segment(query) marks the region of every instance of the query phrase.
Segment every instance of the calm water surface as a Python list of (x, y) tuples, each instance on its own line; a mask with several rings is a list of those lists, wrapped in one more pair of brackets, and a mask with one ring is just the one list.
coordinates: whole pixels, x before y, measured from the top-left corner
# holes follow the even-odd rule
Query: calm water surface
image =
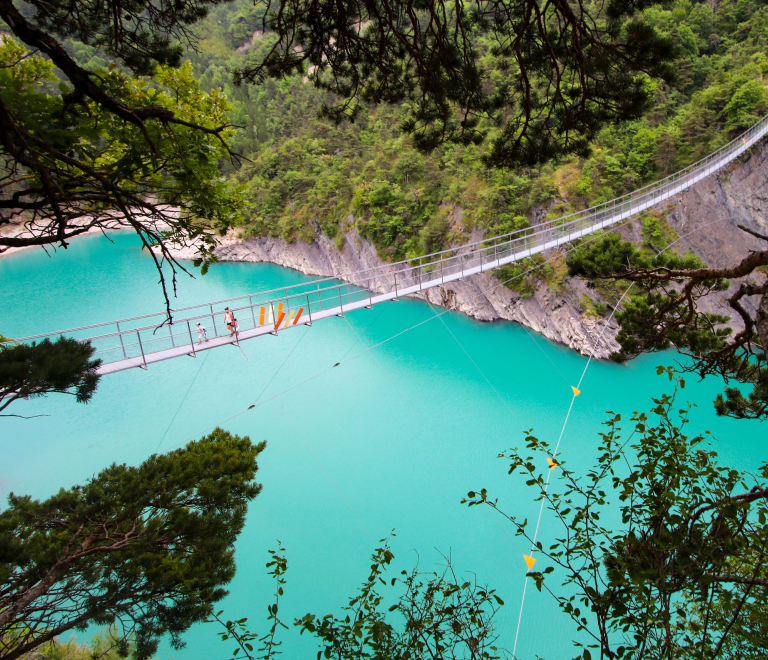
[[(104, 377), (92, 402), (84, 406), (63, 395), (20, 404), (14, 412), (46, 417), (0, 420), (0, 497), (12, 492), (44, 497), (87, 479), (112, 462), (139, 463), (154, 452), (167, 450), (216, 425), (267, 443), (258, 474), (264, 490), (250, 507), (247, 525), (237, 544), (238, 574), (222, 607), (231, 618), (246, 617), (260, 631), (273, 587), (263, 567), (278, 538), (287, 549), (290, 573), (280, 616), (287, 621), (304, 614), (337, 612), (367, 575), (370, 551), (394, 528), (395, 569), (438, 569), (448, 553), (458, 569), (494, 586), (506, 603), (498, 620), (501, 646), (511, 649), (524, 579), (526, 546), (497, 514), (459, 504), (468, 489), (487, 488), (508, 511), (534, 518), (538, 507), (520, 480), (509, 477), (498, 453), (518, 443), (524, 429), (534, 428), (537, 435), (555, 443), (585, 359), (509, 323), (484, 324), (450, 312), (442, 318), (496, 390), (492, 389), (439, 319), (430, 321), (337, 368), (227, 422), (255, 401), (265, 399), (434, 315), (428, 304), (403, 300), (285, 333), (243, 343), (250, 365), (235, 347), (222, 347), (196, 359), (180, 359)], [(20, 336), (157, 311), (163, 306), (155, 270), (132, 236), (115, 235), (112, 243), (103, 237), (86, 237), (51, 255), (32, 250), (0, 259), (0, 333)], [(654, 367), (671, 359), (654, 354), (624, 366), (592, 362), (562, 442), (562, 459), (585, 469), (594, 461), (598, 431), (608, 409), (627, 415), (650, 406), (650, 398), (669, 388), (666, 380), (656, 376)], [(766, 425), (716, 418), (710, 403), (719, 386), (714, 382), (690, 383), (684, 397), (699, 404), (692, 426), (713, 431), (722, 462), (753, 470), (768, 455)], [(295, 272), (270, 265), (218, 264), (204, 277), (181, 276), (177, 306), (238, 295), (310, 279)], [(572, 630), (549, 597), (529, 588), (518, 650), (519, 658), (570, 659)], [(188, 631), (184, 650), (162, 647), (160, 656), (192, 660), (228, 657), (212, 626), (203, 624)], [(283, 657), (314, 659), (316, 647), (310, 638), (284, 633)], [(545, 513), (544, 534), (556, 530)]]

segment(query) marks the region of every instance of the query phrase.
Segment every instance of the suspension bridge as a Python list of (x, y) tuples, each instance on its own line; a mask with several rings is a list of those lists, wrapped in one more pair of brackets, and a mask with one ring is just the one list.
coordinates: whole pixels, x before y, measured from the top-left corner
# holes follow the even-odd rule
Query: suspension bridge
[[(699, 161), (659, 181), (596, 206), (518, 231), (407, 260), (342, 275), (173, 310), (170, 320), (167, 311), (19, 338), (20, 343), (64, 336), (91, 342), (102, 362), (98, 373), (106, 374), (137, 367), (146, 368), (151, 364), (176, 357), (189, 356), (235, 342), (225, 322), (225, 309), (229, 308), (239, 324), (239, 342), (267, 334), (277, 335), (300, 325), (310, 325), (320, 320), (397, 299), (513, 263), (621, 223), (672, 198), (731, 163), (768, 133), (767, 115), (740, 136)], [(208, 328), (208, 341), (198, 345), (196, 334), (197, 322)]]

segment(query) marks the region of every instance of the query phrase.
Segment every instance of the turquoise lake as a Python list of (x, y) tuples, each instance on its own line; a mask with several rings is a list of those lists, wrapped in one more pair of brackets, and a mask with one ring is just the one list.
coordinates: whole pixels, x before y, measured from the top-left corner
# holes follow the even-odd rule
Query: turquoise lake
[[(510, 476), (498, 453), (521, 442), (523, 430), (533, 428), (537, 436), (555, 443), (586, 359), (508, 322), (481, 323), (452, 312), (441, 317), (477, 365), (477, 369), (439, 319), (429, 321), (233, 419), (252, 403), (274, 395), (435, 315), (425, 302), (402, 300), (242, 344), (251, 363), (233, 346), (104, 377), (92, 402), (85, 406), (64, 395), (18, 404), (13, 413), (45, 416), (32, 419), (0, 418), (0, 494), (3, 504), (10, 491), (41, 498), (85, 480), (112, 462), (133, 464), (192, 439), (214, 425), (268, 444), (258, 463), (263, 492), (250, 506), (247, 525), (237, 544), (238, 573), (222, 606), (229, 618), (248, 617), (252, 628), (262, 632), (273, 587), (263, 567), (278, 538), (287, 550), (289, 568), (281, 615), (286, 622), (308, 613), (338, 613), (367, 574), (370, 553), (393, 528), (394, 574), (402, 569), (438, 570), (448, 553), (459, 572), (494, 587), (506, 603), (497, 620), (499, 645), (511, 651), (525, 576), (523, 554), (530, 548), (499, 515), (479, 506), (469, 509), (459, 502), (469, 489), (487, 488), (506, 511), (535, 519), (539, 506), (520, 478)], [(158, 311), (164, 308), (156, 271), (132, 235), (86, 236), (57, 252), (28, 251), (0, 258), (0, 334), (22, 336)], [(588, 468), (593, 462), (606, 410), (629, 414), (650, 408), (650, 398), (670, 389), (668, 380), (655, 375), (655, 365), (671, 363), (673, 355), (650, 355), (623, 366), (594, 362), (590, 365), (561, 443), (561, 457), (572, 469)], [(698, 404), (691, 427), (711, 430), (723, 464), (753, 470), (768, 457), (766, 425), (718, 418), (710, 404), (721, 383), (689, 381), (682, 397)], [(293, 271), (270, 265), (215, 264), (205, 277), (180, 276), (177, 306), (230, 297), (311, 279)], [(517, 654), (522, 659), (564, 660), (573, 656), (572, 626), (551, 599), (528, 588)], [(189, 630), (184, 650), (161, 647), (159, 657), (195, 660), (228, 657), (232, 644), (223, 645), (209, 623)], [(283, 658), (315, 659), (315, 641), (291, 630), (283, 632)], [(542, 526), (544, 541), (556, 528), (545, 510)]]

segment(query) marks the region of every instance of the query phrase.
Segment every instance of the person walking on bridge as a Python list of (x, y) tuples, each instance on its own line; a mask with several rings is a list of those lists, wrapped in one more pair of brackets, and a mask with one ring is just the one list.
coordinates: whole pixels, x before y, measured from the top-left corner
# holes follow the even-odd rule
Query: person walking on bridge
[(208, 342), (206, 330), (199, 321), (197, 324), (197, 333), (199, 338), (198, 345), (204, 342)]
[(233, 313), (227, 306), (225, 310), (224, 320), (227, 328), (230, 330), (230, 337), (234, 335), (237, 341), (239, 341), (238, 325)]

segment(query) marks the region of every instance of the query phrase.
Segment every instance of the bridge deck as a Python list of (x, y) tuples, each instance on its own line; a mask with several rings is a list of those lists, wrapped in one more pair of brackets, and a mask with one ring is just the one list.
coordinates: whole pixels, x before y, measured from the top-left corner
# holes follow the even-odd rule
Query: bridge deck
[[(701, 161), (656, 183), (614, 200), (529, 229), (485, 240), (456, 249), (426, 255), (416, 260), (389, 264), (343, 276), (344, 281), (325, 278), (304, 284), (176, 310), (172, 323), (161, 313), (18, 339), (25, 342), (64, 335), (91, 342), (97, 349), (96, 356), (104, 360), (98, 372), (105, 374), (147, 365), (182, 356), (193, 356), (201, 352), (234, 343), (219, 319), (223, 318), (224, 304), (232, 305), (241, 326), (239, 341), (268, 334), (279, 334), (298, 325), (309, 325), (322, 319), (389, 301), (509, 264), (584, 237), (621, 222), (674, 197), (727, 165), (751, 147), (768, 133), (768, 116), (738, 138)], [(200, 346), (193, 336), (196, 322), (211, 324), (213, 337)], [(274, 328), (278, 319), (284, 327)]]

